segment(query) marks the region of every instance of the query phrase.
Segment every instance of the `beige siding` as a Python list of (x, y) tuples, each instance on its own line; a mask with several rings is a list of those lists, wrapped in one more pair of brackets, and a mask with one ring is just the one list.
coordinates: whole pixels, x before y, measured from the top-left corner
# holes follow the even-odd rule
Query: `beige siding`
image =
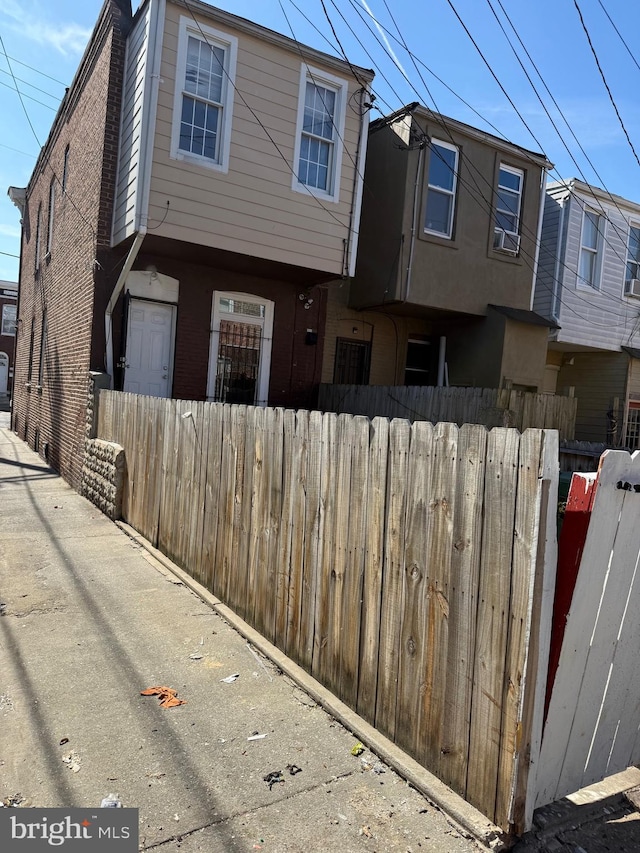
[(564, 353), (563, 364), (558, 375), (557, 392), (565, 395), (572, 386), (578, 403), (575, 438), (579, 440), (604, 442), (608, 440), (609, 412), (615, 417), (617, 411), (618, 434), (622, 426), (623, 409), (626, 392), (627, 374), (629, 358), (626, 353), (582, 352)]
[(119, 150), (118, 174), (114, 209), (113, 232), (113, 245), (117, 244), (133, 233), (136, 227), (135, 217), (139, 198), (139, 184), (141, 156), (142, 122), (148, 54), (149, 25), (151, 4), (149, 4), (128, 37)]
[(333, 383), (333, 376), (337, 338), (371, 342), (370, 385), (403, 385), (404, 381), (408, 337), (412, 335), (422, 336), (431, 334), (433, 330), (429, 322), (416, 318), (407, 318), (374, 312), (356, 311), (347, 306), (349, 295), (348, 285), (337, 282), (328, 286), (327, 310), (322, 373), (322, 383)]
[[(213, 21), (202, 21), (238, 39), (238, 54), (233, 96), (233, 117), (228, 174), (170, 158), (170, 153), (180, 9), (169, 2), (167, 8), (163, 50), (162, 73), (157, 115), (149, 214), (150, 226), (163, 222), (155, 230), (156, 235), (198, 243), (253, 256), (341, 274), (353, 192), (354, 166), (358, 144), (359, 118), (347, 104), (339, 202), (320, 201), (291, 189), (302, 55), (243, 32), (220, 26)], [(349, 83), (349, 99), (359, 87), (352, 77)], [(334, 69), (326, 70), (336, 76)]]
[(630, 358), (629, 363), (629, 371), (628, 394), (629, 400), (636, 401), (640, 401), (640, 359), (634, 358)]

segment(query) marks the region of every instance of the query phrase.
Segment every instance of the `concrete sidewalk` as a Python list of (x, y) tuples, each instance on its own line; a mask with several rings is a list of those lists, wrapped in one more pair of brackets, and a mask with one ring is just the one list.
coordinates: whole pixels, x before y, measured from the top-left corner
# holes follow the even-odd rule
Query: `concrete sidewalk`
[[(0, 799), (26, 806), (97, 806), (109, 792), (118, 792), (124, 804), (140, 808), (140, 847), (216, 853), (229, 851), (379, 851), (465, 852), (479, 849), (450, 820), (368, 751), (359, 758), (350, 753), (357, 740), (266, 659), (258, 655), (230, 625), (99, 511), (71, 489), (9, 430), (0, 428)], [(162, 710), (157, 698), (141, 696), (140, 691), (159, 684), (174, 688), (187, 704)], [(283, 780), (270, 787), (263, 777), (280, 770)], [(221, 679), (239, 673), (233, 684)]]

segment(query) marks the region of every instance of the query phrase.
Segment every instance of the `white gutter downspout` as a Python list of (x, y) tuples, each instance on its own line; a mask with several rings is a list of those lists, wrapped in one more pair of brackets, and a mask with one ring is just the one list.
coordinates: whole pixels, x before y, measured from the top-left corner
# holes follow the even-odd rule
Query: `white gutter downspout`
[(355, 166), (355, 195), (352, 205), (352, 226), (350, 230), (349, 240), (347, 273), (350, 278), (355, 276), (357, 253), (364, 182), (364, 174), (365, 154), (368, 136), (369, 123), (368, 118), (368, 109), (364, 110), (364, 102), (371, 99), (371, 93), (367, 87), (362, 94), (361, 103), (362, 117), (361, 115), (360, 137)]
[(108, 303), (105, 313), (105, 328), (106, 370), (110, 378), (110, 387), (113, 388), (114, 370), (112, 323), (113, 311), (135, 261), (147, 232), (148, 213), (155, 132), (155, 126), (160, 78), (166, 2), (162, 0), (157, 0), (151, 4), (149, 30), (149, 54), (152, 58), (152, 64), (149, 89), (145, 93), (145, 101), (143, 105), (141, 159), (141, 174), (136, 201), (136, 216), (137, 232)]
[(530, 302), (530, 310), (533, 311), (534, 307), (535, 296), (537, 275), (541, 242), (541, 235), (542, 231), (546, 192), (547, 170), (543, 167), (541, 178), (540, 201), (536, 239), (535, 254), (533, 268), (532, 284)]
[(409, 299), (414, 251), (416, 235), (416, 224), (418, 216), (417, 208), (422, 171), (422, 164), (424, 156), (424, 147), (420, 147), (419, 153), (414, 191), (413, 207), (409, 256), (406, 274), (406, 279), (405, 294), (402, 301), (406, 303)]
[(105, 336), (106, 358), (106, 371), (110, 378), (110, 386), (113, 390), (114, 372), (113, 345), (112, 326), (112, 314), (118, 299), (124, 287), (128, 275), (131, 270), (136, 259), (147, 231), (146, 227), (140, 228), (129, 251), (125, 263), (117, 281), (106, 308), (105, 313)]

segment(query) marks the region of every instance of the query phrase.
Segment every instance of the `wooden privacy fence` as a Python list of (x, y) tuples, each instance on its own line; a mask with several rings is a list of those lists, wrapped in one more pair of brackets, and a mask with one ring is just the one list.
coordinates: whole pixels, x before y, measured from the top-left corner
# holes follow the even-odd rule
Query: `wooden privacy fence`
[(319, 394), (319, 408), (323, 411), (364, 415), (371, 418), (378, 416), (406, 418), (411, 421), (426, 420), (434, 423), (444, 421), (462, 425), (466, 423), (483, 424), (488, 427), (502, 426), (516, 428), (522, 432), (529, 428), (558, 429), (561, 441), (574, 439), (577, 398), (502, 389), (490, 389), (455, 387), (409, 386), (378, 386), (321, 384)]
[(98, 436), (123, 445), (128, 465), (122, 511), (127, 521), (358, 712), (502, 827), (522, 830), (529, 755), (538, 755), (549, 627), (554, 570), (555, 510), (558, 456), (556, 432), (463, 426), (376, 418), (166, 400), (102, 390), (99, 399)]

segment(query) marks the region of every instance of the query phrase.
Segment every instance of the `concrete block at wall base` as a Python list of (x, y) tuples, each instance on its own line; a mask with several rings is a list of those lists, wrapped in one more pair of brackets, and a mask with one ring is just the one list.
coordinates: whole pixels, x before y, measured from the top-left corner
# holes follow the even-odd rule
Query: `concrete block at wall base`
[(81, 493), (110, 518), (114, 520), (121, 518), (125, 467), (125, 453), (123, 447), (115, 443), (97, 439), (91, 439), (86, 442), (82, 474), (82, 482)]

